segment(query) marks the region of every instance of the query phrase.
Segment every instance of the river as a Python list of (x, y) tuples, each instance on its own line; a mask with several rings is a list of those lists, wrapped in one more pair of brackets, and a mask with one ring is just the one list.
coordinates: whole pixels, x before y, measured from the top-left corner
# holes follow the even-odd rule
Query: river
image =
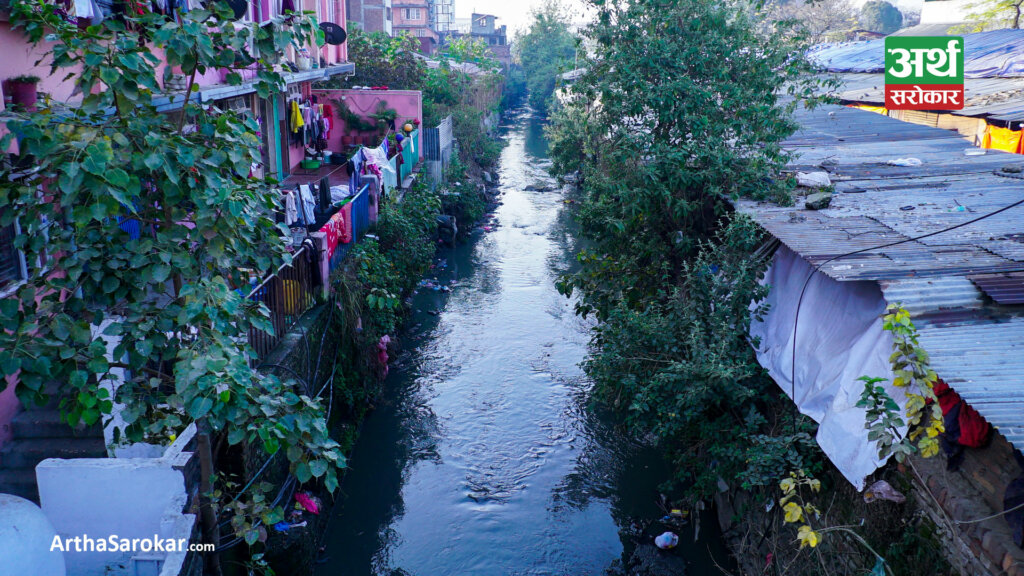
[[(376, 410), (368, 416), (351, 459), (325, 539), (325, 551), (316, 576), (599, 575), (635, 543), (630, 527), (635, 520), (659, 518), (658, 487), (669, 474), (660, 455), (617, 432), (611, 418), (588, 406), (589, 385), (579, 365), (586, 355), (589, 324), (574, 315), (572, 303), (555, 290), (557, 276), (572, 265), (576, 236), (563, 191), (525, 191), (527, 185), (549, 180), (542, 120), (523, 112), (510, 117), (502, 136), (508, 143), (500, 160), (500, 201), (486, 230), (477, 230), (469, 243), (442, 252), (432, 276), (452, 292), (421, 289), (413, 300), (415, 313)], [(683, 530), (679, 553), (690, 561), (691, 574), (718, 574), (710, 559), (725, 556), (712, 520), (707, 518), (695, 543), (692, 530)]]

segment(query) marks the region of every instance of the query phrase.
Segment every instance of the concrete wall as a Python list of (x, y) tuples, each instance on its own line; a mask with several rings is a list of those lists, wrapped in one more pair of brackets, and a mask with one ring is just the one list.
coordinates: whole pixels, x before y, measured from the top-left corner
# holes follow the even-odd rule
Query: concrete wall
[[(398, 119), (396, 123), (399, 127), (407, 121), (418, 119), (422, 121), (422, 95), (421, 91), (399, 90), (314, 90), (323, 103), (329, 103), (333, 100), (343, 100), (351, 111), (363, 117), (367, 118), (376, 111), (379, 102), (386, 102), (388, 107), (395, 109), (398, 113)], [(342, 137), (348, 133), (341, 119), (335, 118), (338, 128), (332, 129), (329, 141), (329, 149), (333, 151), (341, 151), (345, 149), (342, 143)], [(422, 141), (419, 136), (417, 141), (422, 159)]]
[[(41, 507), (60, 537), (69, 538), (86, 535), (95, 539), (107, 538), (113, 534), (121, 538), (190, 538), (195, 516), (181, 513), (187, 501), (184, 476), (181, 470), (192, 454), (182, 451), (194, 435), (195, 427), (191, 426), (169, 447), (161, 458), (45, 459), (36, 468)], [(112, 567), (119, 564), (131, 566), (133, 561), (152, 562), (154, 554), (133, 554), (129, 552), (68, 552), (64, 553), (69, 576), (88, 576), (108, 574)], [(162, 555), (163, 574), (177, 574), (184, 559), (183, 552), (172, 555)]]
[(383, 32), (390, 35), (393, 31), (393, 18), (390, 14), (392, 7), (392, 0), (346, 0), (347, 12), (347, 18), (363, 30), (367, 32)]

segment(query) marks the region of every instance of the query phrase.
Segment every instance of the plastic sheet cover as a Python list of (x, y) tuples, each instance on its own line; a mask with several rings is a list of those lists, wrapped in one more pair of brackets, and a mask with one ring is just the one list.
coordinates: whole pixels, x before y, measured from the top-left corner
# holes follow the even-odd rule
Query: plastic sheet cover
[[(801, 288), (812, 268), (808, 263), (783, 245), (776, 253), (763, 281), (772, 287), (766, 302), (770, 307), (762, 322), (754, 321), (750, 332), (757, 345), (757, 358), (784, 392), (794, 400), (801, 412), (818, 422), (817, 442), (846, 479), (859, 490), (863, 489), (866, 477), (882, 465), (873, 442), (868, 442), (864, 410), (855, 406), (865, 386), (857, 379), (862, 376), (883, 377), (890, 383), (893, 376), (888, 360), (892, 350), (892, 336), (881, 328), (886, 303), (878, 285), (873, 282), (838, 282), (819, 272), (814, 273), (803, 298), (797, 332), (795, 387), (791, 375), (795, 311)], [(891, 397), (903, 408), (906, 402), (904, 393), (887, 383), (886, 388)]]
[[(965, 78), (1017, 77), (1024, 76), (1024, 29), (1004, 29), (977, 33), (963, 34), (965, 50)], [(884, 39), (877, 40), (818, 45), (810, 49), (807, 54), (813, 62), (833, 72), (870, 73), (880, 73), (884, 71)]]

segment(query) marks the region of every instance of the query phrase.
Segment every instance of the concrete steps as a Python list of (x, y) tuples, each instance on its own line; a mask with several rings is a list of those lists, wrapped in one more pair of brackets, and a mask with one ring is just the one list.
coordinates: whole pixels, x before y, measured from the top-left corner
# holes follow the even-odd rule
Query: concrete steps
[(13, 439), (0, 448), (0, 493), (13, 494), (39, 503), (35, 472), (37, 463), (49, 458), (105, 458), (107, 454), (101, 427), (97, 424), (89, 427), (81, 425), (73, 429), (61, 420), (59, 409), (59, 400), (55, 394), (45, 407), (33, 407), (16, 415), (12, 421), (12, 433)]
[(69, 436), (78, 437), (102, 437), (102, 431), (98, 424), (87, 428), (83, 424), (74, 429), (62, 420), (59, 412), (55, 410), (29, 410), (19, 413), (12, 421), (12, 431), (15, 438), (64, 438)]

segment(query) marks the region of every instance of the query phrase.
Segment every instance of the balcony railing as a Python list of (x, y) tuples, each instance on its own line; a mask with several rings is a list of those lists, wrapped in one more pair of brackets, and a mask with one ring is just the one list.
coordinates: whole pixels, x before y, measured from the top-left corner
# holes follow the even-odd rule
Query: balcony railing
[(277, 345), (290, 328), (295, 324), (304, 312), (311, 308), (315, 301), (314, 295), (317, 288), (315, 268), (318, 264), (314, 256), (314, 251), (305, 245), (293, 255), (292, 263), (281, 267), (277, 272), (266, 279), (250, 293), (249, 299), (264, 303), (270, 311), (270, 318), (273, 328), (273, 334), (254, 328), (250, 329), (249, 342), (255, 352), (257, 360), (264, 360)]

